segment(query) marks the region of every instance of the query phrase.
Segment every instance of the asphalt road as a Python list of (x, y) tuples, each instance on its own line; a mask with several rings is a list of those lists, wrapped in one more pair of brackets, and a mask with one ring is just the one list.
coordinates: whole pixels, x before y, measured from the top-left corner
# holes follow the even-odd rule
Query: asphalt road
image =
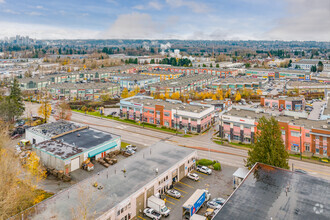
[[(72, 114), (71, 121), (82, 123), (89, 125), (90, 127), (105, 131), (122, 136), (122, 141), (145, 146), (149, 146), (161, 140), (181, 146), (197, 148), (198, 156), (202, 158), (209, 158), (213, 160), (217, 160), (224, 164), (237, 167), (244, 167), (244, 160), (247, 156), (247, 150), (229, 147), (216, 144), (211, 141), (211, 132), (196, 137), (188, 138), (180, 137), (173, 134), (169, 134), (138, 127), (132, 125), (126, 124), (111, 120), (98, 118), (74, 112)], [(295, 169), (302, 169), (307, 171), (311, 175), (324, 178), (330, 180), (330, 167), (321, 165), (297, 160), (290, 160), (288, 161), (291, 168), (293, 163)], [(29, 107), (35, 113), (39, 105), (34, 104)], [(52, 117), (49, 121), (53, 121)]]

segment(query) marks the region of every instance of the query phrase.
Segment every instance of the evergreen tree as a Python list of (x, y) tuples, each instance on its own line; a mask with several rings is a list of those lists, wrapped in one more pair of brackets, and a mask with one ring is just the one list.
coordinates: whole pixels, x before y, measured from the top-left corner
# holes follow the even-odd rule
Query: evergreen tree
[(246, 166), (250, 168), (257, 162), (258, 162), (278, 167), (282, 168), (289, 169), (288, 161), (289, 155), (285, 148), (284, 143), (281, 136), (281, 131), (277, 120), (273, 117), (269, 118), (269, 119), (263, 117), (259, 119), (257, 127), (256, 140), (252, 147), (248, 153), (248, 157), (246, 162)]

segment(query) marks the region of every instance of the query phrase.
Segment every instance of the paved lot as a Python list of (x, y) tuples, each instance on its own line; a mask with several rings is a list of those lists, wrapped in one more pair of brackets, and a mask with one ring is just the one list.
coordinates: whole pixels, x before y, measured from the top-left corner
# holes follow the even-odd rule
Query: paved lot
[[(192, 180), (185, 177), (179, 182), (174, 185), (174, 189), (180, 192), (182, 196), (179, 200), (169, 196), (166, 196), (166, 204), (171, 211), (170, 216), (165, 219), (170, 220), (175, 220), (182, 219), (182, 206), (190, 197), (194, 193), (196, 189), (204, 189), (208, 190), (211, 194), (211, 199), (218, 197), (221, 197), (227, 199), (233, 191), (232, 178), (232, 174), (236, 171), (237, 167), (234, 167), (226, 165), (222, 165), (222, 171), (215, 171), (210, 175), (205, 174), (195, 171), (199, 175), (200, 179), (198, 182)], [(202, 215), (206, 212), (206, 207), (204, 207), (199, 210), (198, 214)], [(139, 219), (146, 220), (150, 218), (141, 216), (137, 218)]]

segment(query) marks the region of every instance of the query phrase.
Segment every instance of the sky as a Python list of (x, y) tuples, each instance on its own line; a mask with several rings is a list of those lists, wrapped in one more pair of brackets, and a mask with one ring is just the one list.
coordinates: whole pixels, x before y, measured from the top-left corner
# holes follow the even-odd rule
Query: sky
[(25, 35), (39, 39), (171, 39), (194, 40), (273, 40), (330, 41), (330, 0), (190, 0), (68, 0), (0, 0), (0, 39), (6, 36)]

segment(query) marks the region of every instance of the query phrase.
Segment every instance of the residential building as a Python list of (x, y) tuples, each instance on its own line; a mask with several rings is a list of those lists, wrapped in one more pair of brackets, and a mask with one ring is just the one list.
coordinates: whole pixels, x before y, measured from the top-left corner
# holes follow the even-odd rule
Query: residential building
[(120, 136), (115, 135), (94, 129), (83, 125), (62, 120), (58, 120), (60, 121), (40, 125), (26, 130), (26, 138), (33, 144), (32, 148), (40, 158), (42, 164), (49, 168), (53, 168), (64, 171), (65, 174), (73, 171), (79, 169), (82, 163), (89, 158), (94, 161), (105, 156), (105, 154), (111, 151), (120, 149), (121, 144), (121, 140)]
[[(79, 210), (81, 203), (86, 204), (88, 210), (85, 214), (86, 219), (109, 219), (113, 220), (118, 219), (133, 219), (143, 215), (143, 211), (147, 206), (147, 201), (150, 196), (163, 193), (175, 183), (179, 181), (191, 171), (195, 166), (195, 160), (197, 156), (196, 150), (172, 145), (165, 142), (159, 142), (136, 153), (133, 157), (129, 157), (108, 168), (101, 171), (96, 175), (94, 175), (64, 190), (24, 211), (13, 217), (13, 219), (60, 219), (67, 220), (75, 218), (76, 210)], [(97, 182), (99, 189), (93, 186)]]
[(323, 71), (330, 71), (330, 60), (312, 59), (303, 59), (297, 62), (293, 62), (292, 64), (292, 68), (297, 69), (310, 70), (312, 66), (317, 66), (320, 61), (323, 63)]
[(273, 219), (330, 219), (330, 214), (329, 209), (330, 199), (327, 192), (330, 187), (330, 182), (322, 178), (318, 178), (308, 174), (303, 174), (288, 170), (260, 163), (256, 163), (239, 186), (230, 196), (212, 219), (212, 220), (233, 219), (252, 219), (256, 220)]
[(309, 156), (313, 155), (321, 157), (330, 157), (330, 128), (328, 122), (325, 120), (309, 120), (305, 118), (300, 118), (297, 116), (286, 116), (281, 113), (279, 114), (272, 112), (265, 113), (264, 109), (253, 109), (249, 110), (245, 109), (241, 109), (237, 107), (225, 113), (220, 116), (219, 131), (219, 136), (230, 141), (246, 143), (254, 143), (257, 130), (258, 121), (262, 116), (269, 117), (274, 116), (279, 121), (279, 125), (281, 130), (284, 143), (287, 150), (293, 153), (303, 153)]
[(177, 79), (173, 79), (151, 84), (149, 86), (149, 91), (154, 94), (157, 93), (167, 94), (171, 95), (176, 92), (178, 92), (181, 94), (188, 93), (192, 91), (196, 91), (201, 90), (205, 88), (213, 82), (219, 79), (218, 78), (217, 76), (207, 75), (190, 75), (188, 76), (183, 76)]
[(135, 96), (120, 100), (120, 116), (129, 119), (142, 122), (164, 126), (170, 128), (183, 130), (187, 132), (200, 133), (210, 127), (214, 122), (214, 114), (215, 108), (213, 105), (209, 105), (191, 102), (189, 104), (176, 100), (156, 100), (151, 97), (143, 96)]
[(48, 92), (49, 92), (53, 99), (60, 100), (100, 100), (101, 95), (109, 95), (112, 97), (115, 95), (120, 95), (120, 87), (118, 84), (110, 83), (101, 83), (103, 82), (97, 83), (92, 82), (90, 83), (70, 83), (52, 84), (48, 86), (47, 87)]
[(280, 96), (278, 97), (268, 97), (262, 96), (260, 99), (260, 105), (266, 107), (277, 109), (287, 110), (292, 111), (303, 111), (305, 108), (305, 103), (306, 105), (305, 99), (303, 95), (299, 95), (301, 96), (295, 97)]

